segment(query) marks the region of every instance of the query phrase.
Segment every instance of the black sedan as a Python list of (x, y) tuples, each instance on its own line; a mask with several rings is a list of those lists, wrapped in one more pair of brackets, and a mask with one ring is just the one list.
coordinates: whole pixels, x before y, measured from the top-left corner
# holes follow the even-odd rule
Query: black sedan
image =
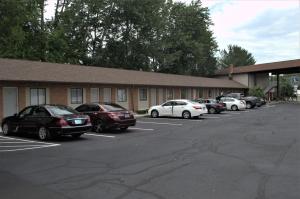
[(208, 113), (212, 114), (217, 113), (221, 113), (221, 112), (226, 110), (226, 104), (222, 103), (218, 103), (215, 99), (200, 99), (202, 98), (195, 100), (194, 101), (205, 104), (207, 109), (208, 109)]
[(38, 106), (30, 106), (23, 109), (20, 113), (13, 116), (7, 117), (2, 120), (2, 130), (4, 135), (8, 135), (11, 133), (17, 133), (21, 132), (37, 134), (41, 140), (47, 140), (53, 137), (57, 136), (66, 135), (70, 135), (76, 138), (80, 137), (84, 133), (91, 129), (91, 122), (89, 116), (83, 115), (79, 113), (73, 109), (67, 106), (61, 105), (40, 105)]

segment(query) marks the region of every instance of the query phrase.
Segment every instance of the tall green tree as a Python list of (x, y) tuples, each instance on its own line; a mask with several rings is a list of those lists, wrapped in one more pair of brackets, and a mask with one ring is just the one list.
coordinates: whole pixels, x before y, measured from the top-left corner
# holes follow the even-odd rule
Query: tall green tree
[(166, 30), (162, 42), (162, 54), (163, 54), (159, 71), (163, 72), (181, 74), (204, 75), (211, 74), (215, 70), (216, 62), (215, 54), (217, 49), (217, 45), (212, 33), (209, 28), (212, 23), (209, 14), (208, 9), (203, 7), (202, 6), (200, 1), (193, 1), (191, 4), (187, 5), (183, 3), (171, 3), (169, 12), (167, 18), (168, 20)]
[(242, 66), (253, 65), (257, 62), (256, 61), (252, 54), (245, 49), (239, 46), (235, 45), (228, 45), (228, 49), (227, 50), (225, 49), (220, 52), (220, 56), (218, 60), (218, 65), (222, 67), (220, 68), (225, 68), (232, 64), (234, 65), (232, 66)]
[(42, 0), (30, 0), (26, 1), (22, 0), (0, 0), (0, 5), (0, 57), (17, 58), (22, 58), (34, 60), (40, 60), (44, 61), (45, 45), (46, 36), (45, 35), (43, 15), (45, 2)]

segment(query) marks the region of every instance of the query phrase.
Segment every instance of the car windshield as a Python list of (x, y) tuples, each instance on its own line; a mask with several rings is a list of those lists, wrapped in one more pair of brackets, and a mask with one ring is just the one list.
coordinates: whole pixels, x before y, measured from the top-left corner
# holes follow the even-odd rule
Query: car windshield
[(112, 111), (113, 112), (118, 111), (122, 111), (127, 110), (121, 106), (117, 104), (105, 104), (101, 106), (107, 111)]
[(52, 113), (52, 114), (60, 116), (62, 115), (66, 115), (79, 114), (78, 112), (71, 108), (66, 106), (50, 106), (46, 108)]

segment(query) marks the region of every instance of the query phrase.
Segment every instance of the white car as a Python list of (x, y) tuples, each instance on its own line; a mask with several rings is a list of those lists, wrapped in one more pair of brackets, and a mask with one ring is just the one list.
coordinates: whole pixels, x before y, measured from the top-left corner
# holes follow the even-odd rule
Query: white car
[(220, 102), (222, 102), (226, 104), (226, 109), (229, 110), (237, 111), (238, 110), (242, 110), (246, 109), (246, 102), (244, 100), (240, 100), (230, 97), (222, 97), (220, 100)]
[(152, 117), (154, 118), (162, 116), (173, 117), (182, 117), (186, 119), (193, 117), (198, 117), (203, 114), (207, 113), (207, 109), (205, 105), (206, 104), (201, 104), (197, 102), (190, 101), (190, 100), (179, 99), (177, 100), (170, 100), (160, 105), (150, 107), (149, 111), (148, 109), (148, 114)]

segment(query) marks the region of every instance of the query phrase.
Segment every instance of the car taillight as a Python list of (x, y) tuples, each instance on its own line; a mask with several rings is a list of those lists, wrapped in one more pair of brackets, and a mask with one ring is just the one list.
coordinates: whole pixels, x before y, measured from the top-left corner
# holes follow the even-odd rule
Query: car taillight
[(119, 117), (117, 113), (110, 112), (109, 114), (108, 112), (108, 116), (113, 119), (119, 119)]
[(60, 118), (58, 122), (58, 125), (61, 126), (68, 126), (68, 125), (67, 121), (63, 118)]
[(202, 109), (202, 107), (200, 106), (193, 106), (194, 109)]

